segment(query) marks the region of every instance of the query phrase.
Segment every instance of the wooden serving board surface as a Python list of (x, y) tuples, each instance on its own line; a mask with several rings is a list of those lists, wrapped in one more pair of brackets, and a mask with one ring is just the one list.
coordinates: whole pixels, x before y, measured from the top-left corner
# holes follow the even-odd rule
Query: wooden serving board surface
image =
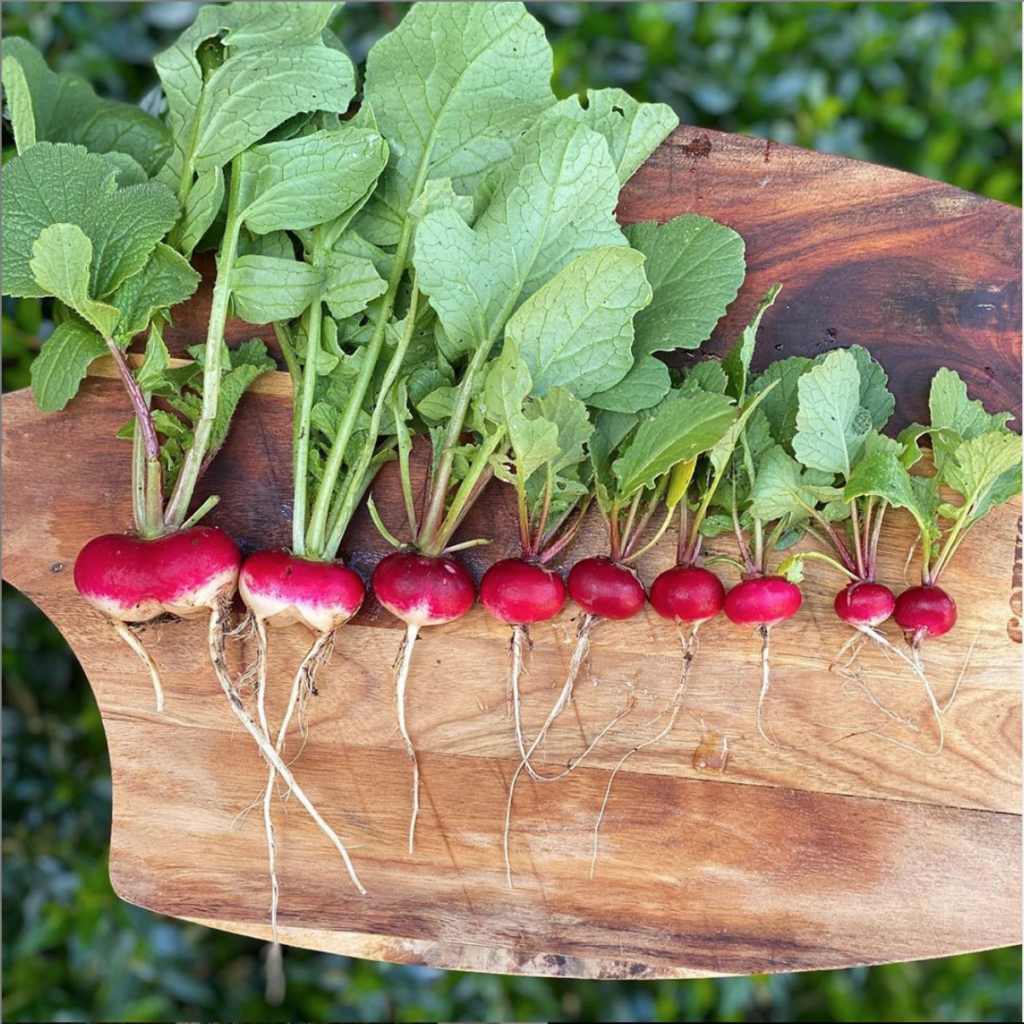
[[(401, 627), (372, 600), (344, 630), (310, 704), (308, 741), (295, 769), (300, 782), (350, 846), (369, 896), (355, 893), (332, 849), (293, 800), (276, 806), (282, 938), (292, 944), (376, 959), (485, 971), (598, 978), (658, 978), (834, 967), (941, 955), (1021, 941), (1021, 565), (1019, 502), (996, 512), (964, 545), (947, 579), (962, 614), (956, 631), (925, 649), (940, 701), (952, 688), (972, 639), (977, 643), (957, 699), (945, 717), (947, 745), (940, 757), (919, 756), (858, 730), (875, 729), (931, 749), (936, 737), (922, 690), (900, 666), (869, 650), (861, 660), (873, 690), (920, 729), (900, 729), (826, 667), (848, 635), (830, 611), (837, 580), (811, 567), (801, 614), (773, 632), (768, 722), (785, 749), (772, 749), (756, 734), (759, 640), (722, 620), (707, 624), (675, 732), (628, 761), (611, 792), (594, 879), (589, 877), (593, 828), (611, 768), (639, 741), (674, 690), (682, 662), (675, 631), (648, 610), (631, 623), (605, 623), (594, 632), (591, 668), (546, 743), (543, 759), (553, 770), (573, 756), (630, 701), (634, 708), (573, 776), (548, 786), (522, 778), (516, 792), (511, 845), (514, 888), (505, 882), (501, 832), (508, 784), (518, 761), (506, 700), (508, 632), (477, 607), (461, 622), (425, 631), (417, 645), (408, 694), (409, 727), (422, 759), (424, 805), (414, 857), (405, 852), (412, 777), (395, 725), (392, 669)], [(750, 277), (709, 348), (720, 353), (771, 281), (786, 287), (762, 328), (760, 360), (862, 342), (888, 367), (902, 422), (925, 415), (928, 378), (940, 364), (955, 367), (992, 409), (1020, 409), (1020, 212), (910, 175), (749, 139), (684, 128), (676, 132), (629, 185), (619, 211), (625, 221), (697, 211), (730, 223), (747, 238)], [(108, 367), (100, 366), (66, 412), (43, 417), (25, 392), (3, 398), (3, 575), (48, 613), (73, 646), (96, 692), (110, 747), (114, 790), (111, 877), (122, 898), (153, 910), (250, 935), (269, 936), (266, 854), (259, 812), (238, 818), (259, 797), (266, 771), (249, 737), (237, 726), (208, 666), (202, 621), (152, 627), (145, 636), (166, 678), (167, 710), (157, 715), (147, 673), (101, 618), (76, 597), (71, 574), (79, 548), (93, 535), (128, 528), (130, 449), (112, 437), (129, 412)], [(202, 490), (223, 496), (213, 519), (249, 549), (289, 542), (290, 392), (284, 373), (259, 381)], [(523, 685), (525, 729), (533, 735), (558, 695), (571, 651), (577, 611), (533, 628), (534, 651)], [(494, 545), (466, 553), (474, 574), (515, 548), (515, 515), (509, 495), (492, 485), (465, 525), (463, 536), (497, 535)], [(271, 633), (270, 716), (276, 721), (309, 634), (295, 628)], [(899, 587), (913, 536), (907, 517), (892, 514), (880, 577)], [(349, 541), (350, 563), (367, 577), (383, 548), (363, 512)], [(202, 296), (178, 320), (178, 344), (201, 340), (206, 310)], [(648, 584), (673, 558), (671, 536), (638, 566)], [(570, 554), (573, 559), (604, 551), (604, 533), (594, 520)], [(375, 487), (379, 508), (399, 509), (395, 475), (388, 466)], [(237, 672), (253, 657), (251, 642), (229, 648)], [(254, 333), (234, 323), (235, 340)]]

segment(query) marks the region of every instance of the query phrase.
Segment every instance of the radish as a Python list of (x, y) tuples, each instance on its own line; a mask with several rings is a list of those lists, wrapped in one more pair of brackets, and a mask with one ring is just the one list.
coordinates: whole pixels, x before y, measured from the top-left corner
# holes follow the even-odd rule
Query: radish
[[(656, 725), (667, 715), (667, 722), (655, 734), (627, 750), (611, 773), (594, 827), (590, 877), (594, 877), (599, 851), (600, 828), (608, 806), (615, 777), (630, 757), (662, 740), (675, 726), (697, 648), (699, 627), (727, 607), (727, 597), (719, 577), (698, 563), (705, 537), (716, 532), (708, 515), (719, 495), (721, 484), (734, 470), (738, 447), (743, 443), (747, 427), (762, 401), (772, 393), (771, 385), (756, 396), (747, 396), (746, 379), (756, 333), (766, 310), (772, 305), (782, 286), (775, 286), (766, 294), (738, 342), (720, 364), (699, 363), (685, 376), (675, 401), (670, 400), (620, 448), (620, 455), (612, 467), (615, 479), (628, 481), (639, 476), (654, 484), (654, 503), (664, 500), (667, 514), (654, 538), (658, 540), (679, 508), (679, 527), (675, 566), (659, 574), (651, 589), (651, 605), (660, 616), (677, 624), (683, 655), (682, 669), (673, 696), (651, 723)], [(617, 534), (613, 520), (613, 544)]]
[(857, 581), (851, 583), (836, 595), (834, 602), (834, 609), (838, 618), (857, 629), (863, 626), (871, 628), (875, 628), (890, 618), (896, 606), (896, 599), (891, 589), (882, 584), (866, 581)]
[[(160, 673), (134, 628), (168, 614), (181, 618), (209, 612), (234, 592), (241, 557), (233, 541), (219, 530), (194, 526), (218, 501), (212, 496), (191, 516), (170, 517), (165, 482), (180, 478), (182, 451), (193, 439), (198, 367), (171, 368), (161, 331), (172, 307), (192, 296), (200, 276), (161, 239), (175, 224), (180, 209), (166, 185), (149, 181), (120, 190), (115, 164), (80, 147), (40, 143), (28, 146), (4, 168), (5, 185), (19, 201), (4, 206), (4, 287), (12, 294), (54, 297), (58, 326), (33, 366), (33, 392), (43, 411), (59, 411), (74, 397), (91, 361), (104, 352), (112, 359), (135, 417), (121, 435), (133, 438), (132, 493), (134, 535), (105, 535), (88, 542), (75, 562), (74, 579), (81, 596), (110, 620), (118, 634), (149, 668), (159, 712), (165, 703)], [(269, 367), (261, 342), (226, 358), (237, 401), (247, 385)], [(149, 330), (143, 365), (134, 368), (125, 352), (134, 335)], [(221, 409), (213, 439), (215, 449), (226, 434), (234, 404)], [(111, 238), (104, 217), (116, 217), (136, 226)], [(166, 399), (179, 415), (151, 408), (154, 393)]]
[(146, 623), (165, 615), (183, 618), (210, 612), (221, 598), (234, 594), (241, 558), (235, 542), (220, 530), (207, 527), (193, 528), (152, 539), (145, 539), (116, 534), (99, 536), (88, 542), (79, 554), (74, 567), (74, 583), (80, 595), (112, 621), (118, 633), (149, 668), (156, 696), (157, 711), (164, 710), (164, 694), (158, 669), (129, 624)]
[(568, 579), (569, 596), (593, 619), (625, 620), (633, 617), (641, 611), (646, 601), (646, 591), (635, 571), (627, 565), (606, 557), (592, 557), (577, 562), (570, 571)]
[(709, 570), (681, 562), (675, 566), (662, 572), (651, 587), (650, 602), (653, 609), (663, 618), (680, 625), (690, 624), (698, 626), (715, 617), (722, 611), (725, 599), (725, 590), (719, 578)]
[(488, 612), (501, 621), (514, 627), (518, 625), (526, 626), (551, 619), (562, 611), (566, 597), (566, 587), (558, 573), (521, 558), (502, 560), (492, 565), (485, 573), (480, 585), (480, 601)]
[(802, 598), (800, 588), (783, 577), (770, 575), (760, 575), (747, 578), (732, 588), (726, 596), (724, 604), (725, 615), (735, 624), (755, 627), (764, 634), (772, 627), (794, 616), (801, 606)]
[[(798, 381), (799, 403), (793, 449), (805, 469), (794, 474), (801, 479), (800, 498), (814, 522), (808, 529), (833, 553), (810, 552), (794, 556), (781, 567), (791, 579), (799, 576), (802, 561), (810, 557), (826, 561), (853, 581), (836, 599), (836, 613), (863, 635), (903, 660), (923, 684), (939, 733), (933, 756), (941, 752), (944, 742), (943, 713), (955, 695), (959, 682), (944, 706), (939, 705), (920, 659), (924, 638), (942, 636), (953, 628), (957, 617), (955, 601), (937, 584), (967, 533), (993, 507), (1020, 493), (1020, 441), (1005, 426), (1008, 414), (989, 415), (979, 402), (969, 400), (963, 380), (947, 368), (937, 371), (930, 389), (931, 424), (910, 426), (895, 441), (876, 433), (893, 407), (882, 371), (859, 349), (836, 351), (802, 374)], [(890, 589), (874, 581), (875, 561), (885, 513), (891, 505), (908, 510), (918, 523), (923, 582), (895, 598)], [(877, 628), (893, 613), (911, 648), (909, 653), (892, 643)], [(930, 436), (934, 455), (932, 475), (911, 475), (909, 471), (923, 458), (918, 440)], [(836, 475), (843, 488), (838, 497), (813, 486), (823, 482), (809, 476), (822, 471)], [(876, 707), (905, 726), (912, 725), (873, 696), (857, 674), (858, 681)], [(836, 510), (845, 510), (846, 536), (834, 528)], [(940, 488), (950, 488), (958, 497), (956, 502), (946, 502)], [(921, 749), (888, 736), (884, 739), (920, 753)]]
[(926, 637), (939, 637), (950, 631), (957, 622), (957, 609), (954, 601), (944, 590), (933, 584), (913, 587), (903, 592), (895, 602), (895, 615), (898, 625), (907, 633), (913, 636), (915, 644), (919, 644)]

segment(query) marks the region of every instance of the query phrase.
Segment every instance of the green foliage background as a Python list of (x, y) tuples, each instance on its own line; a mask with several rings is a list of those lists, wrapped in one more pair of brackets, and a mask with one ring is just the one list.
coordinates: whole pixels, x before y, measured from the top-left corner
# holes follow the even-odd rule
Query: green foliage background
[[(3, 1017), (5, 1021), (168, 1020), (428, 1020), (1007, 1021), (1021, 1018), (1021, 951), (1017, 949), (871, 969), (676, 983), (590, 983), (469, 975), (370, 963), (298, 951), (287, 953), (288, 993), (285, 1006), (271, 1010), (261, 998), (260, 944), (158, 917), (119, 902), (110, 889), (106, 859), (110, 821), (109, 763), (99, 714), (80, 670), (58, 633), (28, 602), (5, 586), (3, 600)], [(556, 86), (563, 93), (589, 86), (620, 84), (639, 97), (670, 102), (685, 123), (745, 132), (899, 167), (1019, 205), (1021, 198), (1021, 6), (1016, 3), (729, 3), (551, 3), (527, 5), (544, 21), (555, 50)], [(21, 3), (3, 4), (3, 33), (28, 36), (58, 69), (80, 72), (107, 95), (138, 101), (156, 84), (150, 60), (194, 15), (196, 3)], [(39, 338), (51, 329), (36, 301), (3, 302), (3, 389), (24, 387)], [(357, 61), (407, 4), (349, 3), (340, 23), (342, 37)]]

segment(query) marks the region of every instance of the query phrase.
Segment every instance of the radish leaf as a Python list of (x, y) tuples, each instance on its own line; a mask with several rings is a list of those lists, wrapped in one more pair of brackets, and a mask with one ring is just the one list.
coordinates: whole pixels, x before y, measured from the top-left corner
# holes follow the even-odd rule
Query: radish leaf
[(701, 394), (689, 397), (681, 396), (668, 399), (651, 419), (643, 421), (612, 466), (617, 483), (617, 496), (622, 499), (630, 498), (639, 488), (653, 486), (656, 480), (676, 465), (711, 449), (725, 434), (736, 417), (736, 409), (727, 397), (713, 394)]
[(643, 355), (633, 365), (625, 376), (610, 388), (587, 398), (587, 403), (591, 408), (626, 413), (639, 412), (655, 407), (671, 391), (671, 380), (667, 366), (656, 357)]
[(31, 368), (32, 392), (38, 407), (44, 412), (60, 411), (75, 396), (92, 360), (107, 353), (107, 347), (102, 337), (90, 326), (76, 319), (69, 318), (60, 323), (43, 345)]
[(118, 338), (127, 340), (145, 330), (158, 311), (164, 310), (186, 301), (195, 292), (201, 278), (182, 256), (163, 243), (158, 243), (141, 271), (123, 282), (110, 298), (120, 313), (115, 334)]
[(871, 416), (861, 405), (861, 380), (856, 357), (846, 350), (837, 350), (801, 377), (798, 384), (799, 404), (796, 420), (797, 430), (793, 443), (794, 452), (798, 460), (809, 468), (840, 474), (847, 479), (872, 425)]
[(5, 294), (23, 297), (48, 295), (36, 282), (29, 265), (33, 244), (45, 226), (55, 224), (75, 224), (90, 241), (92, 249), (89, 294), (95, 298), (105, 298), (124, 280), (141, 270), (156, 244), (177, 218), (177, 205), (171, 192), (163, 185), (154, 182), (118, 189), (115, 168), (101, 157), (87, 153), (83, 147), (41, 142), (6, 163), (3, 170), (5, 196), (2, 213), (2, 256)]
[(791, 523), (807, 518), (820, 504), (833, 501), (842, 497), (842, 491), (832, 486), (833, 474), (803, 467), (780, 446), (775, 445), (758, 461), (756, 481), (750, 494), (750, 510), (753, 517), (767, 521), (777, 520), (788, 516)]
[(428, 295), (451, 341), (464, 350), (491, 344), (517, 306), (577, 257), (594, 248), (627, 244), (613, 216), (619, 185), (603, 138), (579, 124), (547, 119), (528, 132), (508, 162), (486, 207), (471, 229), (452, 207), (427, 214), (418, 227), (414, 259), (421, 289)]
[(580, 399), (610, 388), (624, 377), (632, 364), (633, 316), (650, 302), (651, 290), (644, 275), (642, 255), (626, 246), (598, 248), (578, 257), (525, 301), (505, 326), (506, 339), (512, 340), (533, 377), (533, 394), (543, 396), (553, 386), (563, 386)]
[(735, 231), (706, 217), (687, 214), (661, 225), (651, 222), (634, 224), (626, 230), (630, 245), (646, 255), (645, 270), (653, 291), (652, 303), (635, 319), (635, 356), (682, 348), (696, 348), (709, 337), (716, 323), (736, 296), (745, 273), (744, 242)]
[[(520, 3), (476, 3), (472, 4), (417, 4), (412, 7), (397, 28), (376, 43), (367, 57), (365, 92), (381, 131), (391, 144), (390, 164), (383, 180), (382, 199), (395, 213), (395, 232), (427, 180), (450, 177), (457, 192), (470, 193), (490, 168), (501, 165), (511, 157), (520, 135), (554, 99), (551, 91), (552, 57), (542, 29)], [(387, 239), (370, 238), (380, 244), (395, 244), (398, 233)]]
[(260, 324), (289, 319), (299, 315), (317, 298), (324, 276), (324, 270), (300, 261), (261, 256), (250, 255), (237, 258), (231, 270), (231, 288), (236, 314), (250, 323)]
[(248, 229), (257, 235), (279, 230), (299, 231), (335, 220), (363, 198), (374, 185), (387, 160), (387, 145), (376, 130), (347, 128), (337, 131), (322, 131), (277, 143), (255, 146), (243, 154), (240, 163), (243, 218)]
[(90, 267), (92, 260), (92, 242), (77, 225), (60, 223), (45, 227), (33, 245), (33, 256), (29, 265), (41, 294), (55, 296), (85, 319), (104, 337), (112, 336), (119, 317), (118, 309), (114, 306), (91, 298), (89, 294)]
[(625, 183), (678, 124), (680, 120), (670, 107), (661, 103), (640, 103), (621, 89), (610, 88), (598, 90), (589, 90), (582, 96), (571, 96), (555, 104), (544, 116), (574, 120), (605, 136), (621, 184)]
[(160, 121), (133, 105), (100, 98), (86, 81), (71, 74), (58, 74), (51, 71), (40, 53), (25, 39), (9, 38), (3, 41), (2, 77), (16, 142), (19, 153), (42, 141), (78, 144), (93, 152), (128, 156), (149, 175), (156, 172), (169, 152), (168, 132)]

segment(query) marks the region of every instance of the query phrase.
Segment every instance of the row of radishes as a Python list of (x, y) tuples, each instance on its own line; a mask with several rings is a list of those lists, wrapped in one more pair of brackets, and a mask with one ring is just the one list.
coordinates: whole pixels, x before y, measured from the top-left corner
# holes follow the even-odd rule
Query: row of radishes
[[(94, 357), (112, 357), (131, 405), (133, 531), (90, 541), (75, 563), (76, 586), (148, 665), (162, 706), (160, 674), (134, 626), (165, 616), (210, 615), (209, 652), (219, 685), (268, 764), (263, 810), (270, 862), (274, 937), (278, 899), (272, 805), (278, 775), (339, 850), (355, 885), (362, 888), (343, 843), (305, 794), (283, 755), (292, 721), (343, 625), (365, 600), (364, 582), (338, 559), (345, 536), (381, 465), (397, 462), (403, 501), (398, 509), (367, 508), (382, 536), (397, 548), (373, 572), (375, 597), (408, 626), (395, 673), (399, 728), (413, 765), (412, 850), (420, 780), (403, 701), (417, 634), (424, 626), (457, 620), (473, 605), (476, 589), (457, 552), (491, 538), (456, 536), (485, 487), (506, 486), (515, 494), (522, 557), (493, 565), (480, 583), (483, 606), (512, 627), (512, 686), (520, 773), (549, 782), (572, 771), (614, 721), (562, 773), (543, 774), (533, 755), (570, 698), (597, 622), (635, 616), (647, 597), (632, 565), (678, 521), (678, 564), (651, 585), (651, 606), (683, 628), (684, 669), (654, 743), (676, 722), (700, 624), (720, 612), (762, 634), (762, 701), (768, 686), (768, 630), (798, 611), (802, 561), (821, 557), (848, 579), (835, 610), (865, 638), (888, 645), (924, 683), (941, 729), (941, 716), (920, 663), (920, 640), (951, 628), (956, 611), (937, 584), (966, 533), (994, 506), (1020, 492), (1020, 440), (970, 398), (957, 375), (939, 370), (930, 389), (931, 421), (891, 438), (882, 433), (895, 407), (883, 369), (861, 348), (777, 362), (752, 374), (757, 328), (779, 291), (772, 288), (726, 357), (673, 371), (656, 354), (701, 345), (738, 293), (745, 271), (743, 240), (730, 228), (694, 214), (621, 228), (614, 217), (620, 189), (677, 123), (670, 109), (606, 89), (558, 102), (550, 90), (551, 55), (540, 27), (518, 3), (418, 4), (368, 54), (359, 111), (348, 117), (357, 72), (329, 32), (337, 4), (208, 5), (156, 64), (167, 100), (165, 117), (106, 102), (54, 75), (27, 42), (4, 43), (3, 74), (18, 154), (3, 165), (4, 293), (55, 299), (55, 326), (32, 370), (39, 407), (56, 412), (73, 398)], [(293, 385), (291, 548), (242, 557), (226, 533), (197, 523), (217, 506), (214, 497), (191, 509), (197, 483), (222, 444), (247, 386), (274, 366), (259, 340), (229, 350), (224, 341), (228, 316), (272, 326)], [(518, 691), (530, 625), (560, 612), (567, 585), (546, 567), (571, 544), (592, 507), (607, 525), (607, 556), (580, 560), (568, 574), (568, 592), (585, 612), (563, 689), (536, 737), (524, 736)], [(875, 577), (877, 551), (890, 507), (908, 510), (919, 529), (923, 584), (895, 599)], [(206, 342), (173, 361), (162, 336), (174, 310), (199, 284), (189, 261), (199, 249), (217, 253)], [(267, 630), (299, 622), (313, 635), (278, 724), (267, 716)], [(257, 636), (255, 707), (248, 707), (225, 656), (236, 584)], [(416, 435), (432, 449), (423, 488), (414, 487), (410, 460)], [(733, 534), (737, 557), (701, 558), (705, 538)], [(912, 647), (893, 645), (876, 629), (894, 609)], [(932, 442), (934, 471), (913, 474), (923, 436)], [(84, 99), (97, 113), (82, 126), (61, 105)], [(741, 580), (727, 593), (710, 566), (731, 563)], [(805, 537), (814, 543), (773, 568), (774, 557)], [(142, 362), (126, 354), (144, 336)]]

